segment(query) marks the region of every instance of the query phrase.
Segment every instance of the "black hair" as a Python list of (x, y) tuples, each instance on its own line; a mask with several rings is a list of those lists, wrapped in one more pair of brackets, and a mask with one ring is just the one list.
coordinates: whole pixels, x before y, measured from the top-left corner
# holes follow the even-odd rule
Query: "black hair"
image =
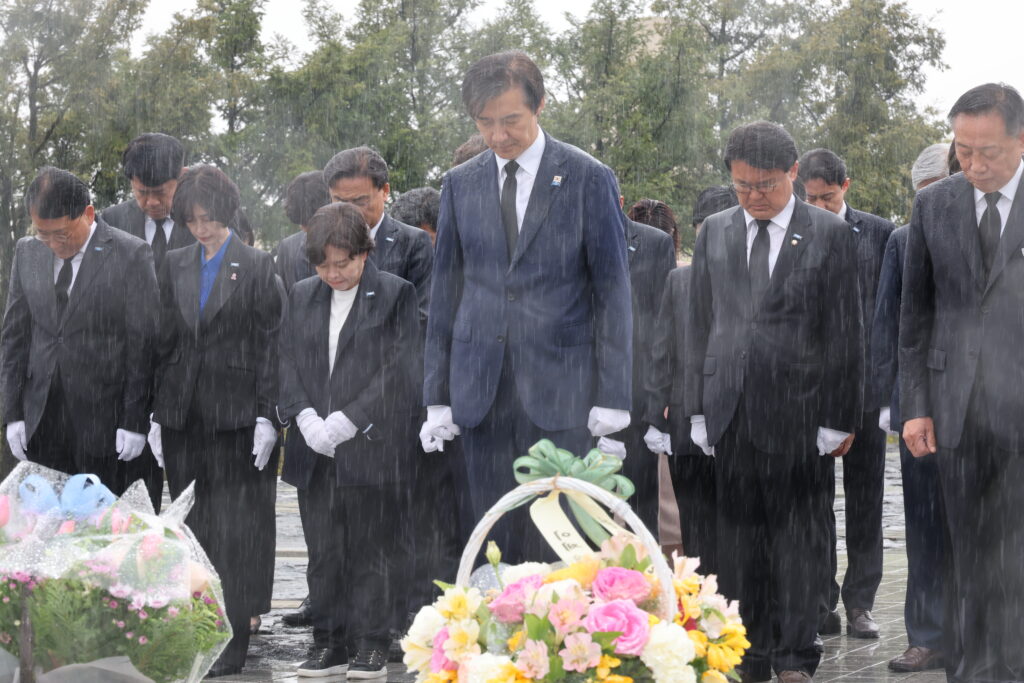
[(208, 214), (210, 219), (227, 226), (233, 225), (233, 220), (240, 205), (240, 197), (238, 188), (222, 170), (210, 165), (196, 165), (187, 169), (180, 179), (173, 198), (171, 214), (175, 224), (184, 225), (191, 219), (195, 206), (201, 206)]
[(830, 150), (822, 148), (817, 148), (807, 152), (800, 157), (799, 162), (798, 177), (805, 183), (810, 180), (817, 179), (822, 181), (827, 185), (842, 185), (848, 178), (846, 165), (840, 157)]
[(679, 244), (679, 237), (678, 224), (674, 212), (667, 204), (659, 200), (645, 198), (638, 201), (631, 206), (627, 213), (629, 219), (639, 223), (654, 227), (667, 233), (673, 240), (674, 247), (678, 252)]
[(956, 144), (955, 139), (950, 144), (949, 151), (947, 157), (947, 161), (950, 175), (953, 175), (962, 171), (962, 169), (958, 158), (956, 155)]
[(388, 182), (388, 165), (378, 152), (367, 146), (362, 146), (338, 152), (330, 159), (324, 168), (322, 176), (325, 183), (330, 186), (340, 179), (345, 178), (366, 177), (370, 179), (377, 190), (382, 189)]
[(464, 78), (461, 89), (463, 102), (471, 118), (475, 119), (490, 100), (517, 86), (523, 89), (527, 106), (532, 112), (537, 113), (545, 94), (543, 77), (537, 65), (522, 51), (512, 50), (489, 55), (475, 62), (468, 70)]
[(39, 219), (56, 219), (66, 217), (73, 219), (80, 217), (91, 202), (88, 187), (80, 178), (65, 170), (48, 166), (42, 168), (26, 190), (25, 197), (25, 206), (29, 214), (35, 213)]
[(146, 187), (155, 187), (178, 178), (185, 163), (185, 151), (180, 141), (172, 136), (160, 133), (147, 133), (139, 136), (130, 142), (123, 155), (122, 161), (123, 173), (130, 180), (135, 177)]
[(320, 207), (331, 203), (329, 189), (325, 181), (323, 172), (317, 171), (310, 171), (298, 175), (290, 182), (285, 191), (284, 208), (288, 218), (294, 225), (305, 226)]
[(306, 244), (306, 257), (312, 265), (318, 266), (327, 260), (326, 247), (331, 246), (348, 252), (351, 257), (372, 251), (375, 245), (370, 235), (370, 230), (361, 212), (355, 205), (345, 202), (338, 202), (321, 207), (309, 221)]
[(1007, 135), (1012, 136), (1018, 135), (1024, 127), (1024, 103), (1018, 91), (1011, 86), (1001, 83), (987, 83), (973, 88), (960, 96), (949, 111), (948, 120), (951, 125), (956, 117), (962, 114), (975, 116), (995, 112), (999, 114), (1004, 122)]
[(399, 195), (390, 209), (390, 216), (401, 222), (416, 227), (421, 227), (425, 224), (435, 232), (439, 210), (440, 200), (440, 191), (430, 187), (423, 187), (410, 190)]
[(694, 227), (702, 223), (708, 216), (738, 205), (738, 199), (733, 186), (709, 186), (701, 191), (694, 205), (691, 222)]
[(789, 171), (797, 160), (798, 155), (796, 145), (791, 135), (780, 125), (765, 121), (758, 121), (737, 127), (730, 134), (725, 148), (724, 161), (726, 168), (730, 170), (732, 161), (739, 160), (755, 168), (764, 170), (777, 169)]

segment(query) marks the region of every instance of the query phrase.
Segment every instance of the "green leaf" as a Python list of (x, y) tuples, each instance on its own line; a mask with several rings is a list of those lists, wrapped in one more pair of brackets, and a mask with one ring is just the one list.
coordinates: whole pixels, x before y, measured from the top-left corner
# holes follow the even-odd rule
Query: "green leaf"
[(602, 648), (602, 650), (609, 650), (613, 648), (614, 640), (624, 634), (621, 632), (595, 632), (591, 634), (591, 636), (594, 642), (598, 643)]

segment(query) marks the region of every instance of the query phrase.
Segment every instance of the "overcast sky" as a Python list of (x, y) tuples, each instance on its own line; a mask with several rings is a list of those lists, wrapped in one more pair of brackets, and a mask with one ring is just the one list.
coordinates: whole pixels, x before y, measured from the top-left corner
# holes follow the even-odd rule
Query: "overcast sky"
[[(944, 114), (960, 94), (975, 85), (990, 81), (1004, 81), (1020, 89), (1024, 88), (1024, 69), (1020, 57), (1020, 47), (1024, 38), (1024, 3), (1019, 0), (906, 0), (911, 10), (927, 19), (944, 34), (947, 42), (944, 55), (946, 71), (928, 70), (926, 90), (917, 100), (921, 106), (932, 106)], [(301, 3), (296, 0), (267, 0), (263, 34), (268, 38), (275, 32), (280, 33), (301, 49), (308, 49), (300, 12)], [(140, 48), (143, 35), (155, 32), (168, 23), (174, 12), (194, 5), (194, 0), (151, 0), (141, 33), (136, 39), (135, 49)], [(558, 2), (536, 2), (538, 12), (555, 32), (567, 27), (564, 16), (567, 11), (582, 17), (590, 6), (590, 0), (562, 0)], [(501, 6), (500, 0), (485, 0), (475, 15), (483, 20)], [(347, 18), (351, 18), (357, 3), (353, 0), (332, 0), (332, 4)]]

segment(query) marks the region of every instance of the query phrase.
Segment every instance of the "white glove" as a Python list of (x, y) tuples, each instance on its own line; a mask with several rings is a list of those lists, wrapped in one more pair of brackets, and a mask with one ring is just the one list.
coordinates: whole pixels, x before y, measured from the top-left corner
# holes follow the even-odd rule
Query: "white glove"
[(644, 438), (645, 443), (650, 451), (655, 454), (661, 454), (672, 455), (671, 444), (671, 440), (669, 435), (660, 431), (653, 426), (649, 426)]
[(820, 456), (829, 455), (837, 449), (850, 434), (848, 433), (823, 427), (818, 427), (816, 443)]
[(6, 436), (11, 451), (15, 458), (20, 461), (26, 461), (27, 439), (25, 421), (16, 421), (8, 424), (6, 428)]
[(147, 439), (146, 435), (141, 434), (122, 429), (117, 429), (115, 437), (115, 448), (119, 455), (118, 460), (126, 462), (132, 461), (140, 455), (144, 449)]
[(164, 470), (164, 460), (162, 446), (162, 433), (160, 424), (152, 421), (152, 414), (150, 415), (151, 424), (147, 439), (153, 454), (160, 468)]
[(890, 407), (885, 407), (880, 410), (878, 425), (880, 429), (890, 434), (894, 433), (891, 427), (891, 411)]
[(693, 441), (702, 451), (705, 455), (714, 456), (714, 449), (708, 442), (708, 438), (704, 414), (691, 416), (691, 431), (690, 436)]
[(603, 436), (599, 438), (597, 445), (598, 450), (605, 454), (613, 456), (621, 460), (625, 459), (627, 455), (624, 442), (612, 439)]
[(454, 423), (450, 406), (427, 406), (427, 417), (421, 428), (419, 435), (424, 452), (444, 451), (444, 441), (452, 440), (461, 433), (460, 428)]
[(257, 419), (254, 434), (254, 442), (252, 453), (255, 457), (254, 461), (254, 465), (258, 470), (262, 471), (268, 463), (277, 440), (277, 432), (270, 421), (261, 417)]
[(618, 432), (629, 426), (630, 422), (630, 416), (629, 411), (598, 407), (592, 407), (588, 416), (588, 421), (587, 426), (592, 436), (599, 437)]
[(355, 437), (359, 430), (357, 426), (341, 411), (334, 411), (324, 421), (327, 434), (331, 441), (337, 445), (347, 441)]
[(308, 446), (316, 452), (329, 457), (334, 457), (335, 444), (328, 435), (324, 420), (318, 416), (313, 408), (306, 408), (296, 416), (296, 423)]

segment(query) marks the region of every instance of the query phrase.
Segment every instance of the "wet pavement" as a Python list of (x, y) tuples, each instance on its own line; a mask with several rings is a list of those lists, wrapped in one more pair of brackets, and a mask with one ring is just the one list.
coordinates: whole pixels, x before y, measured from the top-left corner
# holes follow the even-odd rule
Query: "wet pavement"
[[(867, 682), (912, 681), (938, 683), (946, 678), (941, 671), (912, 674), (895, 674), (886, 669), (888, 660), (904, 651), (907, 645), (903, 624), (903, 606), (907, 566), (904, 550), (905, 535), (900, 478), (899, 457), (894, 445), (890, 444), (887, 456), (884, 507), (885, 544), (883, 580), (873, 613), (883, 633), (878, 640), (858, 640), (845, 635), (825, 637), (825, 655), (814, 680), (820, 683), (834, 681)], [(278, 486), (276, 568), (273, 610), (264, 616), (260, 633), (252, 638), (246, 668), (240, 675), (215, 679), (223, 681), (292, 681), (301, 680), (344, 681), (344, 676), (315, 679), (298, 679), (295, 674), (296, 666), (304, 659), (311, 640), (311, 630), (285, 628), (280, 617), (296, 608), (306, 593), (305, 581), (306, 551), (302, 535), (295, 488), (283, 483)], [(838, 481), (836, 505), (839, 545), (840, 582), (846, 563), (843, 541), (844, 529), (842, 484)], [(400, 664), (390, 664), (387, 681), (407, 683), (414, 680)], [(837, 468), (837, 478), (841, 478), (841, 464)]]

